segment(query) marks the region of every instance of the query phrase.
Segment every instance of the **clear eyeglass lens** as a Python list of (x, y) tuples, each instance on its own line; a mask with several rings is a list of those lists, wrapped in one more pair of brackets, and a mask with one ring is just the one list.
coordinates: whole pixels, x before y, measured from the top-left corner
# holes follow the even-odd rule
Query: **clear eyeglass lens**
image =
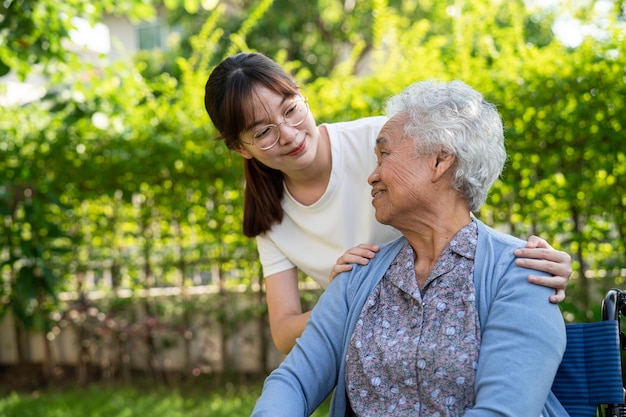
[(296, 100), (287, 110), (283, 117), (283, 121), (278, 125), (270, 124), (259, 129), (255, 134), (253, 138), (254, 144), (262, 150), (266, 150), (274, 146), (278, 142), (280, 135), (279, 128), (280, 124), (286, 123), (288, 126), (296, 127), (303, 123), (308, 114), (308, 107), (304, 100)]
[(262, 150), (270, 149), (274, 144), (278, 142), (279, 136), (279, 131), (277, 125), (268, 125), (263, 128), (263, 135), (255, 136), (254, 140), (254, 144)]
[(284, 116), (284, 121), (288, 124), (292, 126), (297, 126), (303, 122), (306, 117), (308, 113), (308, 108), (303, 100), (296, 100), (290, 108), (286, 112)]

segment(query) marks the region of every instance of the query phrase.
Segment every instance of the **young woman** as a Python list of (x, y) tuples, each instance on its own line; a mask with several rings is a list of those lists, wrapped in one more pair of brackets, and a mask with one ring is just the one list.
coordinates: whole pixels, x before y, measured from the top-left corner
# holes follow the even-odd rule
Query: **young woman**
[[(240, 53), (227, 58), (211, 72), (205, 87), (205, 107), (226, 146), (245, 158), (244, 235), (255, 238), (265, 279), (270, 326), (274, 343), (282, 353), (289, 352), (302, 332), (311, 313), (302, 311), (298, 283), (298, 270), (304, 272), (324, 288), (336, 274), (351, 269), (350, 263), (365, 264), (375, 255), (379, 245), (400, 236), (396, 229), (380, 224), (375, 219), (367, 177), (377, 163), (373, 150), (377, 135), (387, 119), (381, 116), (337, 123), (317, 125), (295, 80), (270, 58), (258, 53)], [(516, 252), (518, 265), (546, 272), (553, 277), (530, 275), (529, 282), (556, 289), (551, 302), (561, 302), (571, 271), (570, 255), (555, 250), (541, 238), (531, 237), (526, 247)]]

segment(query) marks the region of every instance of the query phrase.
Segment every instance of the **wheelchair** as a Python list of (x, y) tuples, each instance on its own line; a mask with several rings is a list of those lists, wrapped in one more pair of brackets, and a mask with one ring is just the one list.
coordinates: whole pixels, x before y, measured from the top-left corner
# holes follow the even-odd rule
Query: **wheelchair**
[(571, 417), (626, 417), (626, 390), (623, 383), (621, 352), (626, 349), (626, 337), (621, 330), (621, 318), (626, 315), (626, 291), (618, 289), (610, 289), (602, 301), (602, 321), (592, 323), (566, 324), (567, 344), (563, 360), (555, 378), (552, 390)]

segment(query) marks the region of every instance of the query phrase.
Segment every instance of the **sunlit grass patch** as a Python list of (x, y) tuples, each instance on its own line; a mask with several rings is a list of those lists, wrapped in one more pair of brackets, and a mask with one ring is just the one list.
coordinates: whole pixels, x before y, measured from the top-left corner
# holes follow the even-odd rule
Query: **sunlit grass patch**
[[(228, 385), (219, 389), (210, 388), (205, 391), (200, 386), (192, 389), (159, 387), (147, 388), (127, 387), (112, 387), (96, 385), (58, 390), (53, 389), (30, 393), (12, 393), (0, 399), (0, 417), (150, 417), (154, 416), (165, 417), (237, 417), (249, 415), (261, 391), (261, 384), (242, 387)], [(328, 401), (313, 416), (320, 417), (328, 415)]]

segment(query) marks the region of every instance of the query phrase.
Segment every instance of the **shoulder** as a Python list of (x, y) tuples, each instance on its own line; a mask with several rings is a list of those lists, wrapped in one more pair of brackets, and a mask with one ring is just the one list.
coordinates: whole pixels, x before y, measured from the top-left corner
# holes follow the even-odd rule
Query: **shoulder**
[(478, 220), (473, 220), (477, 223), (478, 229), (478, 239), (475, 257), (475, 272), (474, 277), (477, 288), (488, 292), (495, 291), (497, 292), (499, 287), (507, 283), (516, 285), (521, 284), (528, 286), (528, 283), (522, 277), (531, 271), (515, 266), (515, 249), (525, 246), (524, 241), (513, 236), (498, 231), (486, 225)]
[(339, 128), (364, 127), (372, 126), (373, 127), (381, 127), (389, 119), (385, 116), (370, 116), (348, 121), (343, 121), (331, 123), (326, 123), (322, 125), (331, 126)]
[(327, 130), (331, 139), (337, 136), (350, 136), (356, 134), (361, 135), (365, 132), (369, 132), (372, 135), (376, 136), (388, 119), (384, 116), (372, 116), (350, 121), (322, 124)]
[(478, 234), (477, 257), (482, 256), (496, 255), (501, 256), (507, 254), (514, 257), (513, 252), (514, 250), (525, 246), (526, 242), (516, 237), (496, 230), (486, 225), (479, 220), (475, 219), (478, 229)]
[(360, 187), (368, 187), (366, 179), (369, 174), (375, 165), (376, 157), (374, 150), (374, 145), (379, 133), (387, 118), (383, 116), (365, 118), (347, 122), (342, 122), (325, 125), (321, 125), (320, 128), (325, 128), (328, 133), (330, 141), (333, 160), (333, 170), (339, 177), (348, 176), (352, 176), (358, 183)]
[(336, 279), (340, 277), (346, 280), (345, 283), (348, 292), (352, 297), (356, 294), (364, 292), (369, 295), (369, 293), (382, 277), (406, 242), (405, 236), (401, 236), (380, 246), (379, 250), (375, 257), (370, 261), (368, 265), (354, 265), (352, 270), (347, 273), (340, 274)]
[(516, 257), (514, 251), (525, 246), (525, 241), (515, 237), (498, 231), (476, 220), (478, 227), (478, 239), (475, 257), (474, 278), (477, 292), (482, 294), (488, 300), (501, 295), (514, 292), (521, 297), (535, 294), (531, 297), (541, 302), (545, 301), (553, 290), (549, 288), (535, 285), (530, 285), (527, 280), (528, 274), (542, 275), (546, 273), (517, 266), (515, 262)]

